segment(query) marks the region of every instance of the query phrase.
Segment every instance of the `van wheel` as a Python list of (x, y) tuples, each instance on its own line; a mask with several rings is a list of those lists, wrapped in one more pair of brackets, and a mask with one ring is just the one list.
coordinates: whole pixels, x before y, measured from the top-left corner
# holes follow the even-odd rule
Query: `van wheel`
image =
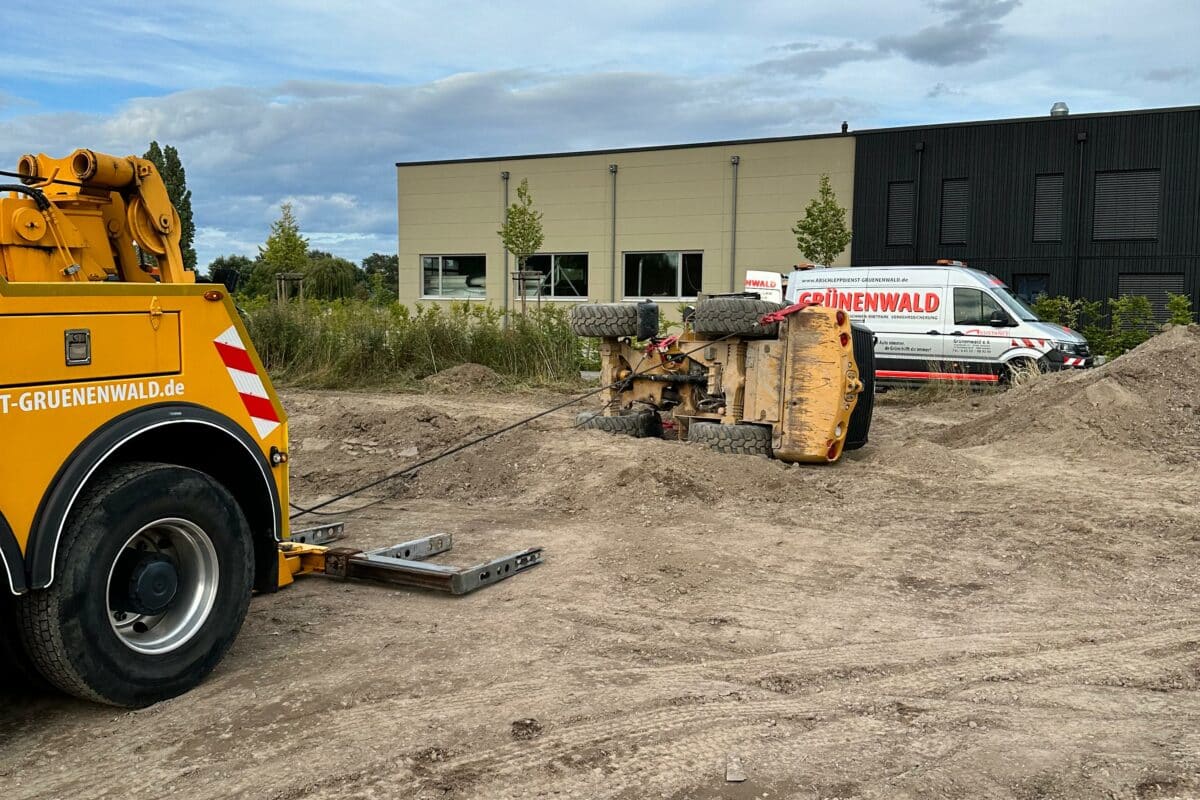
[(1049, 364), (1046, 358), (1035, 359), (1024, 357), (1014, 359), (1005, 364), (1000, 376), (1001, 382), (1009, 386), (1019, 385), (1030, 380), (1034, 376), (1049, 372)]
[(184, 693), (198, 684), (219, 662), (240, 630), (250, 601), (254, 561), (249, 525), (230, 492), (206, 474), (191, 469), (159, 463), (134, 463), (118, 467), (87, 490), (66, 523), (56, 559), (57, 576), (51, 586), (20, 598), (22, 635), (28, 654), (43, 676), (61, 690), (82, 698), (124, 707), (142, 707)]

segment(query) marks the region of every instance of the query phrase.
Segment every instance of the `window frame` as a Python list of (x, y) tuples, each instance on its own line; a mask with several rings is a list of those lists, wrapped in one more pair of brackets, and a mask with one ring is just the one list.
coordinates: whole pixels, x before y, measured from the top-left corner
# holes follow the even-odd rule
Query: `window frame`
[(1017, 286), (1023, 279), (1030, 278), (1043, 278), (1046, 286), (1045, 294), (1049, 297), (1050, 274), (1046, 272), (1026, 272), (1024, 273), (1014, 273), (1012, 286), (1010, 287), (1013, 294), (1031, 306), (1036, 301), (1037, 297), (1027, 299), (1017, 291)]
[[(487, 285), (487, 253), (461, 253), (423, 253), (419, 255), (421, 274), (421, 293), (418, 299), (425, 300), (488, 300)], [(443, 294), (444, 260), (448, 258), (476, 258), (482, 258), (484, 262), (484, 280), (483, 293), (479, 295), (463, 295), (459, 296)], [(425, 267), (424, 263), (426, 258), (439, 258), (438, 274), (439, 278), (439, 294), (426, 294), (424, 281)]]
[[(1163, 230), (1164, 187), (1162, 169), (1158, 167), (1151, 168), (1098, 170), (1093, 173), (1092, 187), (1091, 226), (1091, 241), (1106, 243), (1113, 242), (1159, 242)], [(1131, 234), (1119, 235), (1099, 235), (1098, 216), (1100, 209), (1100, 187), (1103, 180), (1117, 176), (1129, 176), (1137, 174), (1152, 176), (1156, 183), (1156, 192), (1153, 196), (1154, 204), (1154, 234), (1135, 235)]]
[[(526, 300), (542, 300), (572, 302), (585, 302), (590, 299), (591, 266), (590, 253), (586, 251), (558, 251), (549, 253), (541, 252), (532, 254), (531, 258), (538, 256), (547, 256), (551, 258), (550, 265), (551, 269), (549, 282), (550, 294), (530, 294), (527, 286), (526, 293)], [(558, 295), (553, 293), (558, 281), (554, 278), (558, 268), (558, 259), (563, 256), (582, 256), (585, 260), (585, 278), (588, 284), (585, 294), (579, 295)]]
[[(1011, 317), (1011, 312), (987, 292), (978, 288), (972, 287), (954, 286), (952, 295), (951, 323), (955, 326), (972, 326), (981, 327), (990, 325), (990, 315), (984, 316), (984, 303), (990, 303), (993, 307)], [(977, 294), (979, 299), (979, 316), (977, 321), (958, 322), (958, 298), (960, 292), (973, 292)]]
[[(949, 246), (967, 246), (970, 236), (970, 182), (969, 177), (942, 178), (939, 214), (939, 244)], [(952, 187), (956, 189), (961, 184), (963, 197), (962, 209), (952, 208), (956, 213), (961, 210), (962, 218), (962, 227), (961, 238), (949, 238), (947, 231), (947, 191)]]
[[(915, 224), (919, 199), (916, 195), (915, 183), (912, 179), (888, 181), (885, 199), (884, 247), (913, 247), (916, 241)], [(910, 204), (907, 218), (904, 226), (906, 241), (900, 241), (892, 238), (893, 200), (893, 190), (899, 187), (904, 187), (910, 194), (909, 200)]]
[[(1035, 244), (1062, 244), (1064, 240), (1066, 197), (1066, 181), (1064, 172), (1040, 172), (1034, 174), (1034, 184), (1031, 229), (1031, 241)], [(1057, 238), (1038, 238), (1038, 187), (1046, 179), (1057, 179), (1058, 185), (1058, 201), (1056, 225), (1057, 229)]]
[[(703, 263), (704, 249), (680, 249), (678, 250), (642, 250), (622, 251), (621, 270), (622, 301), (627, 302), (640, 302), (648, 298), (652, 301), (674, 301), (695, 300), (703, 291), (702, 285), (698, 290), (697, 294), (689, 295), (682, 294), (684, 267), (683, 260), (685, 255), (698, 255), (701, 259), (701, 284), (703, 280)], [(625, 264), (628, 256), (669, 254), (676, 253), (679, 257), (675, 284), (676, 294), (672, 296), (629, 295), (625, 293)]]

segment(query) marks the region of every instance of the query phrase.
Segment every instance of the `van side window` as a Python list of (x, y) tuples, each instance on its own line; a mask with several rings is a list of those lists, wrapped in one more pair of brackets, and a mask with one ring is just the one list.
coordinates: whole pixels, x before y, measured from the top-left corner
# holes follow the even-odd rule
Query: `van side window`
[(954, 288), (954, 325), (986, 325), (995, 313), (1003, 311), (998, 303), (990, 296), (980, 290), (967, 288)]

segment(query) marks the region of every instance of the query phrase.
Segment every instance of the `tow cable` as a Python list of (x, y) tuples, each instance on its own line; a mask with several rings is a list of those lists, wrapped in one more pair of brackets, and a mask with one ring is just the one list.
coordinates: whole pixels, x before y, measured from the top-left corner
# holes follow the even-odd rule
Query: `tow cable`
[[(422, 468), (498, 436), (529, 424), (543, 417), (573, 405), (610, 389), (619, 387), (660, 365), (653, 363), (643, 369), (639, 361), (639, 367), (622, 379), (586, 392), (554, 406), (500, 428), (453, 446), (437, 454), (417, 462), (397, 471), (349, 490), (309, 507), (288, 503), (294, 512), (290, 519), (296, 519), (306, 515), (325, 516), (349, 516), (383, 502), (390, 498), (380, 498), (353, 508), (342, 511), (320, 511), (331, 505), (393, 480), (408, 476)], [(705, 342), (697, 347), (679, 354), (680, 359), (721, 341), (740, 335), (732, 333)], [(654, 337), (647, 349), (648, 353), (658, 337)]]

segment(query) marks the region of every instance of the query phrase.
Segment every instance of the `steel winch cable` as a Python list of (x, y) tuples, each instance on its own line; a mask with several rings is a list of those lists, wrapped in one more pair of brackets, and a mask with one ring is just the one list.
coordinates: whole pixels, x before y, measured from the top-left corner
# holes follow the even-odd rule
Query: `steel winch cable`
[[(643, 371), (637, 368), (624, 378), (576, 396), (566, 401), (502, 427), (451, 447), (399, 470), (339, 494), (309, 507), (303, 507), (289, 502), (289, 506), (295, 513), (290, 516), (292, 520), (306, 515), (325, 516), (347, 516), (379, 504), (390, 498), (379, 498), (351, 509), (323, 513), (321, 509), (385, 483), (405, 477), (418, 470), (433, 463), (537, 420), (594, 396), (609, 389), (618, 387), (658, 366), (652, 363)], [(715, 339), (707, 340), (696, 348), (677, 354), (674, 358), (682, 358), (738, 334), (727, 334)], [(611, 401), (601, 410), (605, 410), (611, 405)], [(639, 367), (645, 360), (644, 356), (639, 362)]]

